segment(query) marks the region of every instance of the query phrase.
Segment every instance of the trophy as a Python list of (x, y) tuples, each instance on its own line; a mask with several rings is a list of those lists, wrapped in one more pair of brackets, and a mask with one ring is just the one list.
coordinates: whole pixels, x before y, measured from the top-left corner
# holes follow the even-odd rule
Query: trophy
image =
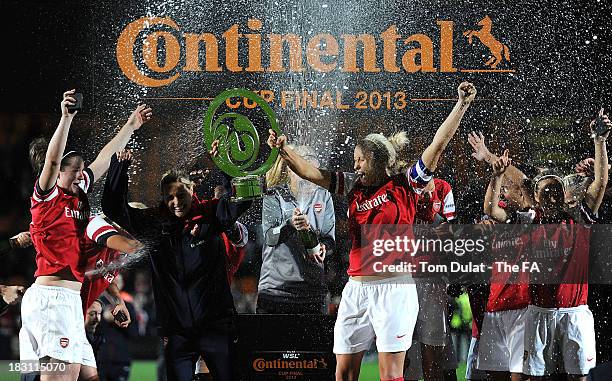
[(216, 166), (232, 178), (233, 195), (232, 200), (237, 201), (257, 199), (263, 196), (266, 191), (265, 173), (274, 165), (279, 153), (277, 148), (272, 149), (270, 154), (259, 168), (252, 169), (259, 155), (261, 141), (256, 128), (247, 116), (234, 112), (227, 112), (216, 116), (217, 109), (226, 102), (228, 98), (239, 97), (252, 101), (262, 109), (270, 125), (269, 128), (275, 131), (277, 135), (281, 135), (276, 116), (269, 104), (254, 92), (243, 89), (229, 89), (220, 94), (212, 100), (206, 112), (203, 126), (206, 149), (210, 150), (214, 141), (219, 140), (218, 150), (219, 154), (212, 159)]

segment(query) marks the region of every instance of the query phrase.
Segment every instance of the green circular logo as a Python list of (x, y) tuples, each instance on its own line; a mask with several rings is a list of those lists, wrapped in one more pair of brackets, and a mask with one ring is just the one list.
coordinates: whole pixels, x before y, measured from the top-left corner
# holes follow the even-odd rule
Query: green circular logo
[(275, 113), (268, 103), (254, 92), (244, 89), (230, 89), (223, 92), (214, 98), (207, 109), (204, 120), (203, 126), (206, 149), (210, 150), (214, 141), (219, 139), (219, 155), (211, 159), (224, 172), (233, 177), (238, 177), (252, 175), (263, 175), (270, 169), (276, 160), (279, 153), (277, 149), (273, 149), (267, 159), (260, 167), (253, 170), (249, 169), (255, 162), (259, 154), (261, 141), (257, 130), (249, 118), (241, 114), (233, 112), (224, 113), (216, 117), (216, 110), (230, 98), (239, 97), (249, 99), (261, 107), (267, 117), (271, 129), (279, 135), (281, 134)]

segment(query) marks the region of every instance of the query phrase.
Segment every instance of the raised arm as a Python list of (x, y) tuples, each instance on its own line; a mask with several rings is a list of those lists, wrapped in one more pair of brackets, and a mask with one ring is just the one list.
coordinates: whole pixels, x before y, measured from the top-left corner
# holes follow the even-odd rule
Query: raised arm
[[(532, 189), (527, 184), (528, 177), (517, 166), (510, 164), (505, 171), (504, 176), (522, 189), (522, 196), (520, 204), (522, 208), (534, 206), (535, 202), (532, 196)], [(500, 157), (490, 152), (485, 143), (484, 137), (482, 133), (477, 133), (472, 131), (468, 136), (468, 142), (472, 147), (474, 151), (471, 155), (478, 161), (484, 161), (490, 165), (499, 160)]]
[(325, 189), (329, 189), (331, 182), (331, 173), (323, 169), (317, 168), (294, 151), (286, 146), (286, 135), (277, 136), (273, 130), (269, 130), (270, 135), (267, 141), (268, 145), (272, 148), (279, 148), (281, 156), (285, 161), (291, 170), (300, 177), (324, 188)]
[(498, 204), (499, 197), (504, 174), (510, 164), (510, 160), (508, 156), (508, 150), (506, 150), (500, 158), (492, 163), (493, 174), (487, 189), (484, 202), (484, 213), (490, 216), (495, 220), (502, 223), (506, 222), (508, 218), (507, 213)]
[(63, 93), (63, 98), (61, 104), (61, 109), (62, 115), (59, 123), (49, 143), (46, 153), (44, 165), (38, 180), (38, 185), (42, 191), (46, 191), (52, 188), (56, 183), (60, 168), (61, 160), (65, 147), (71, 123), (77, 111), (70, 113), (67, 107), (73, 105), (77, 102), (72, 96), (76, 93), (74, 89)]
[[(597, 213), (603, 199), (608, 181), (609, 172), (606, 142), (609, 135), (612, 124), (607, 115), (604, 115), (602, 107), (598, 117), (608, 127), (608, 131), (603, 135), (594, 137), (595, 152), (594, 163), (594, 180), (588, 188), (584, 198), (587, 205), (593, 213)], [(595, 121), (590, 124), (592, 129)]]
[(459, 97), (458, 101), (451, 112), (446, 119), (438, 129), (432, 141), (422, 154), (422, 159), (427, 169), (432, 172), (436, 170), (439, 159), (451, 139), (454, 135), (465, 112), (475, 97), (476, 93), (476, 89), (472, 83), (464, 82), (459, 85), (458, 90)]
[(104, 214), (112, 220), (133, 234), (135, 233), (131, 219), (130, 208), (128, 204), (128, 186), (129, 178), (128, 171), (132, 158), (132, 154), (130, 150), (123, 150), (112, 157), (108, 175), (106, 178), (101, 201), (101, 206)]
[(105, 174), (109, 167), (111, 158), (115, 153), (123, 150), (134, 132), (140, 128), (143, 124), (151, 118), (152, 114), (152, 109), (143, 104), (138, 106), (132, 113), (126, 123), (112, 140), (104, 146), (94, 161), (89, 166), (94, 175), (94, 181), (98, 180)]

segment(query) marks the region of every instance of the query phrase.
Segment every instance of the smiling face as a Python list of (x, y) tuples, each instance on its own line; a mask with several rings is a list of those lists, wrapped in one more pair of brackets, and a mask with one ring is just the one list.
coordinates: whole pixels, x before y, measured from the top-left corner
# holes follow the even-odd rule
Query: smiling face
[(168, 184), (163, 187), (163, 197), (164, 203), (171, 214), (180, 219), (184, 218), (190, 213), (193, 193), (193, 188), (181, 182), (177, 181)]
[(82, 157), (78, 156), (75, 156), (69, 159), (68, 158), (66, 165), (61, 167), (58, 176), (57, 185), (64, 190), (65, 190), (72, 194), (78, 194), (79, 190), (79, 184), (84, 178), (83, 172), (84, 168), (84, 163)]

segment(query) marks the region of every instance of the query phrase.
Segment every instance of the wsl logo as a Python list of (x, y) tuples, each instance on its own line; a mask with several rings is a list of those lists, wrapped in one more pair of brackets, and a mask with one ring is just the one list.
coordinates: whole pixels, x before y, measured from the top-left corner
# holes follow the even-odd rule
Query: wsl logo
[[(435, 20), (438, 31), (434, 36), (418, 33), (407, 36), (403, 35), (396, 25), (391, 25), (379, 34), (355, 34), (309, 33), (308, 37), (294, 34), (262, 33), (263, 21), (254, 18), (249, 19), (246, 25), (233, 24), (220, 34), (185, 31), (171, 17), (143, 17), (128, 24), (117, 39), (116, 57), (119, 68), (130, 81), (145, 87), (161, 87), (169, 85), (185, 74), (201, 72), (264, 73), (340, 72), (345, 73), (419, 73), (492, 72), (511, 72), (509, 46), (492, 35), (493, 21), (488, 15), (478, 22), (479, 28), (466, 30), (461, 38), (455, 40), (455, 22), (447, 20)], [(483, 49), (488, 49), (487, 58), (484, 63), (485, 68), (457, 68), (454, 61), (454, 49)]]

